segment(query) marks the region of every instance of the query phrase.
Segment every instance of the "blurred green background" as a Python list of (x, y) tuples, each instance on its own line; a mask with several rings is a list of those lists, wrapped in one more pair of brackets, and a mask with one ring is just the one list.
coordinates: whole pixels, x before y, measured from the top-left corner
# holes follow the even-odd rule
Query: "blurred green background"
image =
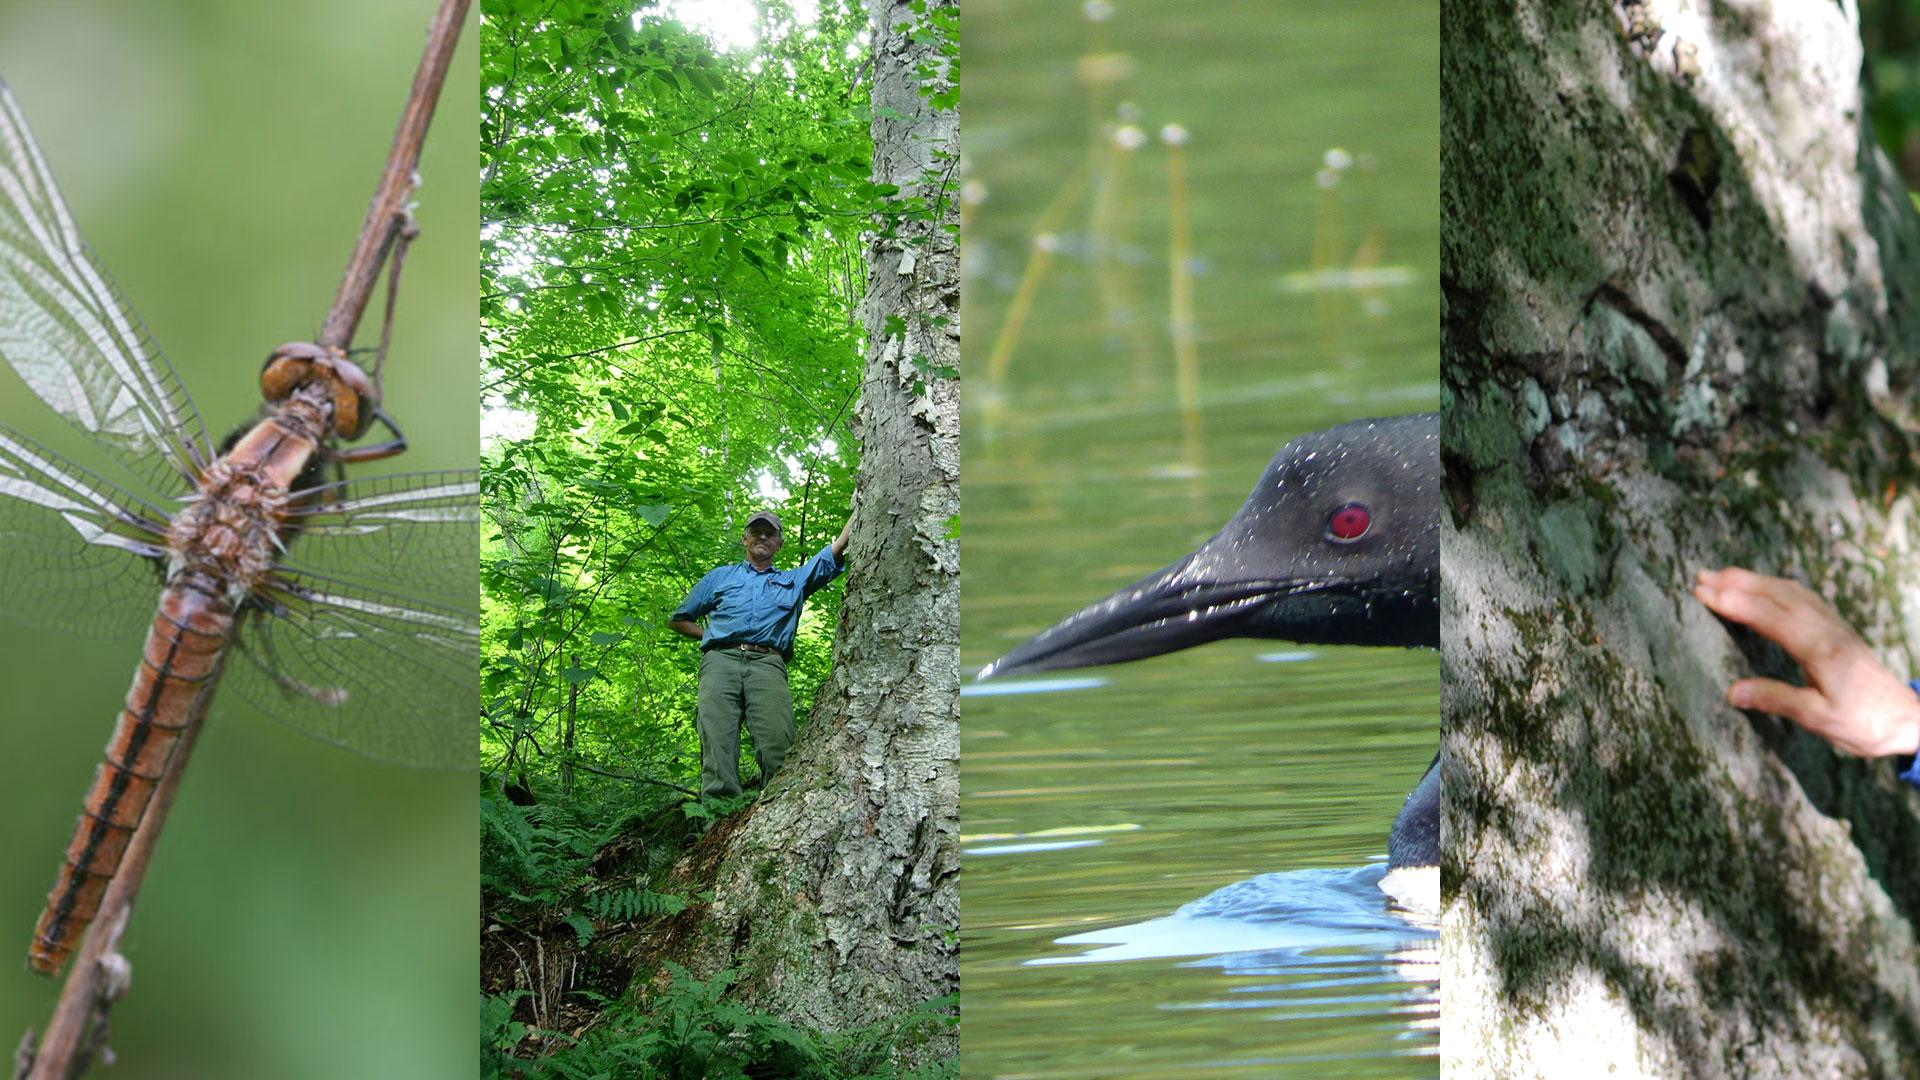
[[(0, 1), (0, 71), (22, 105), (86, 236), (179, 370), (216, 439), (256, 412), (258, 366), (272, 346), (317, 333), (371, 195), (424, 41), (431, 0), (271, 4), (188, 2), (44, 4)], [(301, 736), (233, 700), (216, 702), (126, 939), (134, 987), (112, 1016), (117, 1077), (444, 1077), (473, 1075), (478, 876), (472, 778), (375, 764)], [(0, 625), (0, 676), (9, 690), (0, 747), (13, 775), (0, 789), (0, 856), (10, 868), (0, 892), (0, 954), (15, 950), (0, 979), (0, 1034), (8, 1044), (49, 1017), (59, 984), (23, 970), (26, 943), (132, 672), (143, 627), (104, 643)], [(409, 453), (356, 474), (472, 466), (477, 461), (474, 26), (469, 22), (428, 140), (418, 201), (422, 236), (407, 261), (385, 399), (413, 443)], [(11, 381), (0, 382), (0, 421), (42, 434), (47, 410)], [(378, 333), (378, 299), (360, 333), (364, 343)]]
[(1867, 55), (1867, 101), (1869, 116), (1876, 138), (1898, 167), (1909, 188), (1920, 191), (1920, 0), (1863, 0), (1860, 6), (1862, 36)]

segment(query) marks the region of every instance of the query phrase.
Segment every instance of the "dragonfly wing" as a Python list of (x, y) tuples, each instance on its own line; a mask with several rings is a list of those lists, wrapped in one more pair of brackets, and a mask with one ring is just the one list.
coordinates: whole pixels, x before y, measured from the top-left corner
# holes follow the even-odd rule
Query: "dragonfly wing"
[(101, 637), (121, 635), (150, 621), (163, 579), (166, 519), (157, 509), (7, 429), (0, 426), (0, 609), (22, 622)]
[(441, 605), (464, 608), (476, 603), (479, 554), (478, 472), (468, 470), (390, 475), (349, 481), (295, 494), (287, 515), (298, 530), (282, 566), (332, 579), (363, 583), (376, 592), (395, 591), (390, 583), (403, 583), (400, 591)]
[(238, 640), (240, 657), (229, 663), (227, 682), (262, 711), (304, 732), (375, 758), (416, 766), (471, 769), (477, 765), (479, 699), (477, 475), (466, 472), (386, 477), (335, 485), (314, 493), (294, 518), (299, 527), (288, 557), (255, 595), (255, 609), (243, 623)]
[(237, 640), (238, 657), (228, 662), (225, 684), (262, 711), (300, 731), (373, 758), (406, 765), (434, 768), (475, 768), (478, 749), (478, 612), (431, 606), (399, 596), (381, 596), (347, 585), (278, 574), (275, 583), (255, 595), (263, 607), (243, 621)]
[(87, 247), (11, 92), (0, 82), (0, 356), (42, 400), (86, 434), (106, 444), (162, 491), (171, 487), (153, 469), (157, 459), (191, 482), (212, 455), (204, 428), (182, 384), (132, 308), (125, 303)]

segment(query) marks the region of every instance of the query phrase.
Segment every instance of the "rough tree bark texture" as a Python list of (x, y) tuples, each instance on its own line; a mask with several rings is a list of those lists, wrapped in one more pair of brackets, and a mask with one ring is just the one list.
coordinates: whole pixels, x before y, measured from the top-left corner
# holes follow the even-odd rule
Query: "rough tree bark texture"
[[(905, 27), (919, 20), (906, 4), (874, 0), (873, 180), (899, 185), (902, 196), (944, 203), (937, 220), (904, 222), (890, 237), (872, 239), (864, 314), (869, 355), (855, 423), (863, 446), (849, 554), (850, 566), (830, 679), (818, 692), (809, 727), (750, 818), (730, 839), (701, 935), (686, 955), (703, 975), (731, 966), (742, 971), (738, 986), (754, 1003), (810, 1027), (836, 1030), (889, 1018), (957, 989), (959, 549), (949, 523), (959, 509), (958, 384), (930, 369), (957, 366), (959, 341), (957, 210), (948, 188), (958, 153), (958, 110), (932, 111), (918, 92), (924, 70), (944, 70), (930, 43), (910, 40)], [(949, 1032), (929, 1052), (944, 1057), (955, 1051)], [(905, 325), (905, 333), (886, 331), (890, 315)]]
[(1822, 0), (1448, 1), (1443, 12), (1443, 440), (1450, 521), (1444, 539), (1444, 1064), (1466, 1076), (1551, 1074), (1569, 1067), (1662, 1075), (1909, 1075), (1920, 1055), (1920, 794), (1895, 781), (1888, 763), (1846, 759), (1776, 719), (1745, 715), (1723, 704), (1724, 687), (1738, 675), (1793, 671), (1773, 647), (1720, 623), (1687, 595), (1696, 568), (1736, 564), (1800, 578), (1829, 596), (1897, 670), (1915, 671), (1920, 632), (1916, 444), (1909, 415), (1920, 358), (1920, 222), (1864, 128), (1855, 6)]

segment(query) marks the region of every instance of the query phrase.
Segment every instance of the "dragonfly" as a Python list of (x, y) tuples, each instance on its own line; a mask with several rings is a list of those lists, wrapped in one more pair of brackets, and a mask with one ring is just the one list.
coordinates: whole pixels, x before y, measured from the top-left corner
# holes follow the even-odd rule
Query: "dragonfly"
[(378, 381), (342, 351), (299, 341), (275, 348), (261, 369), (262, 414), (215, 444), (175, 371), (85, 243), (10, 90), (0, 81), (0, 362), (83, 438), (86, 466), (0, 422), (0, 610), (27, 623), (100, 636), (147, 626), (144, 649), (28, 950), (31, 969), (57, 974), (89, 925), (156, 790), (170, 771), (184, 766), (181, 736), (205, 714), (217, 684), (294, 728), (372, 758), (428, 768), (473, 768), (478, 740), (478, 477), (469, 470), (348, 478), (347, 467), (402, 453), (407, 441), (381, 405)]

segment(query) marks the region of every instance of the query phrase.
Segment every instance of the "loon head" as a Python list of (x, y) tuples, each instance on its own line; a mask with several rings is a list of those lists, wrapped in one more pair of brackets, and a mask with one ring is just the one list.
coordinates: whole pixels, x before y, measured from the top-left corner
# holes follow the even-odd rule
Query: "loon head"
[(1439, 415), (1421, 415), (1356, 421), (1293, 439), (1275, 456), (1246, 502), (1216, 535), (1175, 563), (1077, 612), (1020, 645), (982, 670), (979, 678), (1108, 664), (1140, 659), (1230, 637), (1274, 638), (1303, 643), (1437, 647), (1440, 513)]

